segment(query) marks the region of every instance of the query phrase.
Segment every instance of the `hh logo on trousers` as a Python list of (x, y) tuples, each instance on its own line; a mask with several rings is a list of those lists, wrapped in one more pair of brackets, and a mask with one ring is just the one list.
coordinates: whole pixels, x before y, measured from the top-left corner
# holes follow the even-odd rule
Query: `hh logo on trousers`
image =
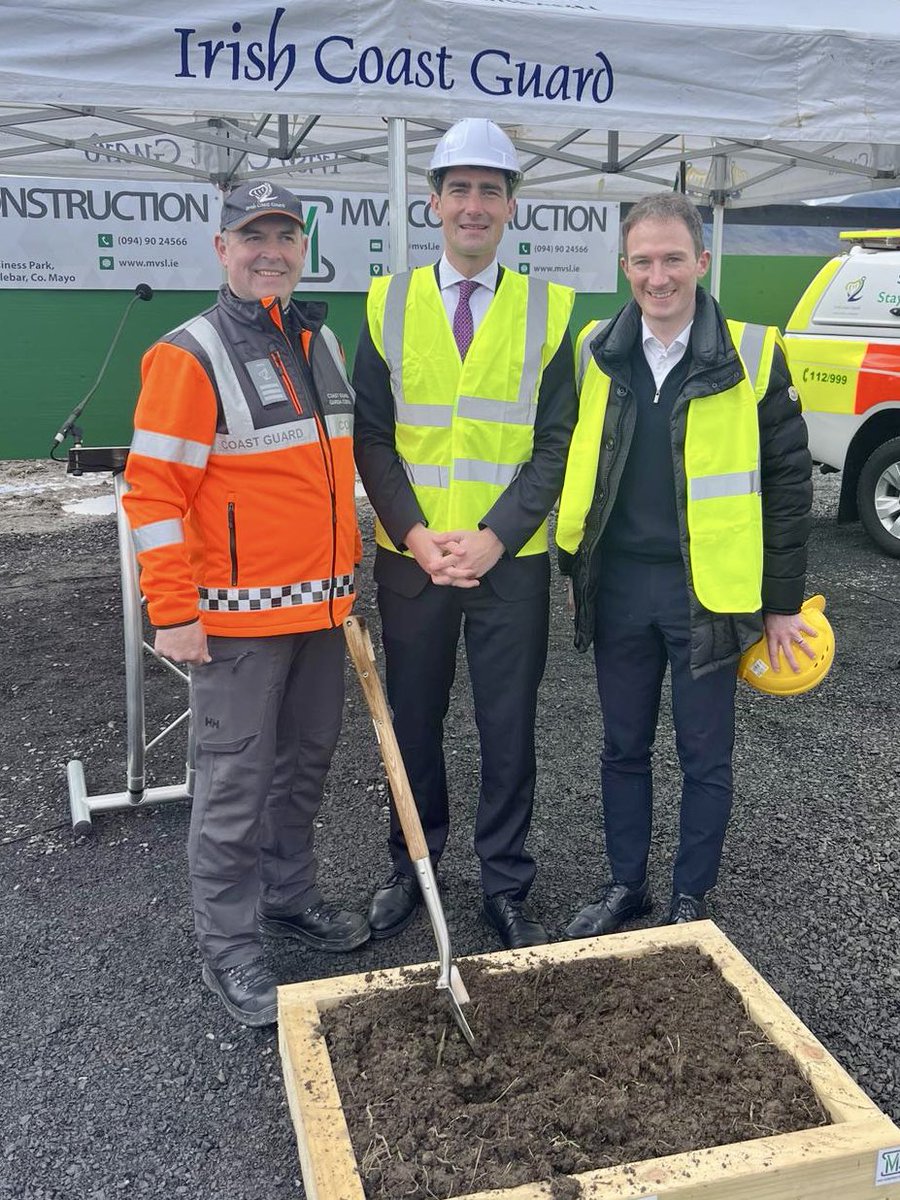
[(208, 716), (205, 719), (205, 727), (210, 727), (218, 729), (220, 724), (219, 720)]

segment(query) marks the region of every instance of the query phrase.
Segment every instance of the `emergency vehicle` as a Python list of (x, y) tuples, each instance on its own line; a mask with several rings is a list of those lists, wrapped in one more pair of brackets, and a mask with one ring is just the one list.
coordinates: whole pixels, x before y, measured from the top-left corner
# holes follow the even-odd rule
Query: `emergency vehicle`
[(825, 470), (843, 471), (838, 521), (860, 520), (871, 538), (885, 553), (900, 558), (900, 229), (844, 232), (839, 237), (852, 244), (847, 251), (822, 267), (802, 296), (786, 326), (786, 342), (793, 381), (800, 394), (813, 459)]

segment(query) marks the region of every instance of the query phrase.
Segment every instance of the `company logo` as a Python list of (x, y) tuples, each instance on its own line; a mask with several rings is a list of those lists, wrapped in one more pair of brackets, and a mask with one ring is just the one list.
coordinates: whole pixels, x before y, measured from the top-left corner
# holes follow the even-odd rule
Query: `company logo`
[(250, 194), (258, 204), (263, 204), (269, 201), (274, 194), (272, 186), (267, 180), (250, 189)]
[(334, 280), (336, 273), (334, 265), (321, 251), (320, 242), (320, 211), (331, 212), (333, 208), (333, 201), (328, 197), (318, 195), (313, 202), (308, 202), (306, 197), (302, 197), (304, 205), (305, 230), (309, 240), (304, 277), (319, 283), (327, 283)]
[(866, 276), (861, 276), (856, 280), (850, 281), (845, 285), (847, 296), (847, 302), (855, 302), (859, 300), (864, 289), (866, 281)]
[(900, 1179), (900, 1148), (893, 1147), (879, 1151), (876, 1167), (876, 1174), (875, 1181), (876, 1185), (885, 1184), (896, 1182)]

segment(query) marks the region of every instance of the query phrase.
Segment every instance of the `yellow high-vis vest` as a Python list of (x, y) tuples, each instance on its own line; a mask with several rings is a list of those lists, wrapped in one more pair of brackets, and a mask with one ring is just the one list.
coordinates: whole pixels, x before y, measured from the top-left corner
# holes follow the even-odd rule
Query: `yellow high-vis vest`
[[(688, 403), (684, 449), (685, 507), (692, 588), (701, 606), (717, 613), (752, 613), (760, 609), (763, 552), (758, 407), (768, 388), (775, 345), (783, 345), (777, 329), (728, 320), (728, 327), (745, 371), (744, 378), (725, 392), (691, 399)], [(597, 365), (590, 346), (604, 322), (593, 322), (583, 329), (576, 343), (576, 359), (580, 390), (579, 416), (570, 449), (558, 516), (556, 540), (563, 549), (574, 555), (583, 539), (585, 523), (594, 496), (610, 382)]]
[[(475, 528), (532, 455), (535, 418), (542, 375), (565, 336), (574, 299), (572, 289), (504, 271), (493, 299), (462, 362), (432, 266), (373, 280), (366, 305), (372, 342), (390, 370), (396, 422), (396, 448), (430, 529), (439, 532)], [(543, 522), (518, 555), (536, 554), (547, 551), (547, 525)], [(397, 551), (380, 522), (376, 522), (376, 540), (382, 547)]]

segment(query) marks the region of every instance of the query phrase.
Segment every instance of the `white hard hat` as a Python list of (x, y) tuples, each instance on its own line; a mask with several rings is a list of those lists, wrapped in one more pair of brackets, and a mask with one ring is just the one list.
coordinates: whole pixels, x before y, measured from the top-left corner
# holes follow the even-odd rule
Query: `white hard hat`
[(483, 167), (501, 170), (512, 177), (511, 182), (514, 187), (521, 177), (521, 170), (515, 147), (505, 132), (492, 121), (482, 118), (466, 118), (456, 123), (447, 130), (436, 145), (430, 164), (429, 178), (433, 180), (434, 173), (455, 166)]

